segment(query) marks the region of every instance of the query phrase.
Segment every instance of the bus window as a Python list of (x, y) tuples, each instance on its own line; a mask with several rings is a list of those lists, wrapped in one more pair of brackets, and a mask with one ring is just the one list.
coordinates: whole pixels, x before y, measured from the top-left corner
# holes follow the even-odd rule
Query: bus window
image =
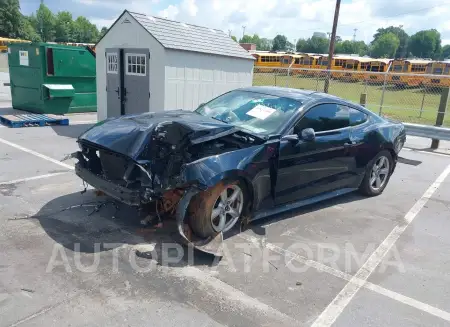
[(433, 74), (442, 74), (443, 70), (442, 68), (434, 68), (433, 70)]
[(322, 60), (321, 65), (323, 66), (327, 66), (328, 64), (328, 60), (324, 59), (326, 60)]
[(445, 67), (444, 74), (448, 75), (450, 72), (450, 65), (446, 65)]
[(295, 58), (295, 64), (300, 64), (300, 58)]
[(422, 65), (412, 65), (411, 70), (411, 72), (425, 72), (426, 70), (426, 66)]
[(401, 65), (394, 65), (394, 72), (402, 72), (403, 68), (403, 66)]

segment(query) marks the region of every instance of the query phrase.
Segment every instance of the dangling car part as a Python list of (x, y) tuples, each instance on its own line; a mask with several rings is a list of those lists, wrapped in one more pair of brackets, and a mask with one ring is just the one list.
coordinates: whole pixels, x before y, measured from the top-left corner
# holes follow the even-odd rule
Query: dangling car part
[(219, 254), (223, 236), (242, 220), (248, 221), (359, 189), (362, 193), (371, 196), (380, 194), (384, 189), (396, 165), (398, 154), (405, 141), (405, 131), (402, 124), (382, 118), (359, 106), (330, 95), (311, 91), (266, 87), (252, 87), (229, 92), (201, 106), (194, 112), (181, 110), (125, 116), (100, 122), (77, 138), (81, 150), (71, 155), (78, 159), (75, 168), (76, 174), (89, 184), (117, 200), (132, 206), (151, 208), (159, 218), (176, 217), (178, 231), (185, 242), (204, 252)]

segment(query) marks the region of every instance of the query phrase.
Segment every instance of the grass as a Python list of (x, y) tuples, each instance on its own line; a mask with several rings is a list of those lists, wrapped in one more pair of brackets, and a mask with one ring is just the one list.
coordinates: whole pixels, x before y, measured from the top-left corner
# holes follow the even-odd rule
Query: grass
[[(382, 109), (381, 111), (382, 115), (406, 122), (433, 125), (435, 124), (440, 100), (440, 89), (427, 90), (422, 88), (401, 88), (389, 85), (386, 85)], [(346, 82), (333, 79), (330, 82), (329, 89), (329, 93), (357, 103), (359, 103), (361, 93), (367, 93), (367, 108), (379, 114), (383, 92), (383, 82), (378, 83), (378, 85), (361, 82)], [(309, 77), (298, 75), (293, 76), (277, 75), (274, 73), (254, 73), (253, 81), (253, 85), (269, 85), (323, 91), (324, 87), (324, 78)], [(444, 125), (450, 127), (450, 113), (447, 105), (447, 113), (444, 120)]]

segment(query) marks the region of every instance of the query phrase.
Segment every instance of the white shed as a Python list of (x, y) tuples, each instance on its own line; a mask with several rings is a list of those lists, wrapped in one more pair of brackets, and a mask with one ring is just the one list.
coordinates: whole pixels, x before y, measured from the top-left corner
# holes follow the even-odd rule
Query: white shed
[(99, 42), (96, 46), (97, 99), (99, 120), (119, 115), (177, 109), (193, 110), (200, 104), (230, 90), (241, 87), (252, 86), (254, 57), (222, 31), (131, 12), (125, 10)]

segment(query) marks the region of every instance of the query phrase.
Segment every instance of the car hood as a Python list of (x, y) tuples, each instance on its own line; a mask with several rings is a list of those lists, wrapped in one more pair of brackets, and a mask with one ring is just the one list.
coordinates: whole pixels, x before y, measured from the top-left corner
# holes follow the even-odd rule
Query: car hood
[(186, 140), (192, 144), (200, 143), (234, 133), (237, 131), (235, 126), (207, 117), (191, 111), (175, 110), (177, 111), (167, 111), (155, 113), (148, 113), (137, 115), (130, 115), (109, 119), (98, 123), (78, 137), (78, 142), (87, 142), (98, 147), (107, 149), (126, 156), (134, 160), (144, 159), (142, 156), (144, 150), (151, 145), (150, 143), (157, 140), (169, 145), (176, 146), (185, 145)]

